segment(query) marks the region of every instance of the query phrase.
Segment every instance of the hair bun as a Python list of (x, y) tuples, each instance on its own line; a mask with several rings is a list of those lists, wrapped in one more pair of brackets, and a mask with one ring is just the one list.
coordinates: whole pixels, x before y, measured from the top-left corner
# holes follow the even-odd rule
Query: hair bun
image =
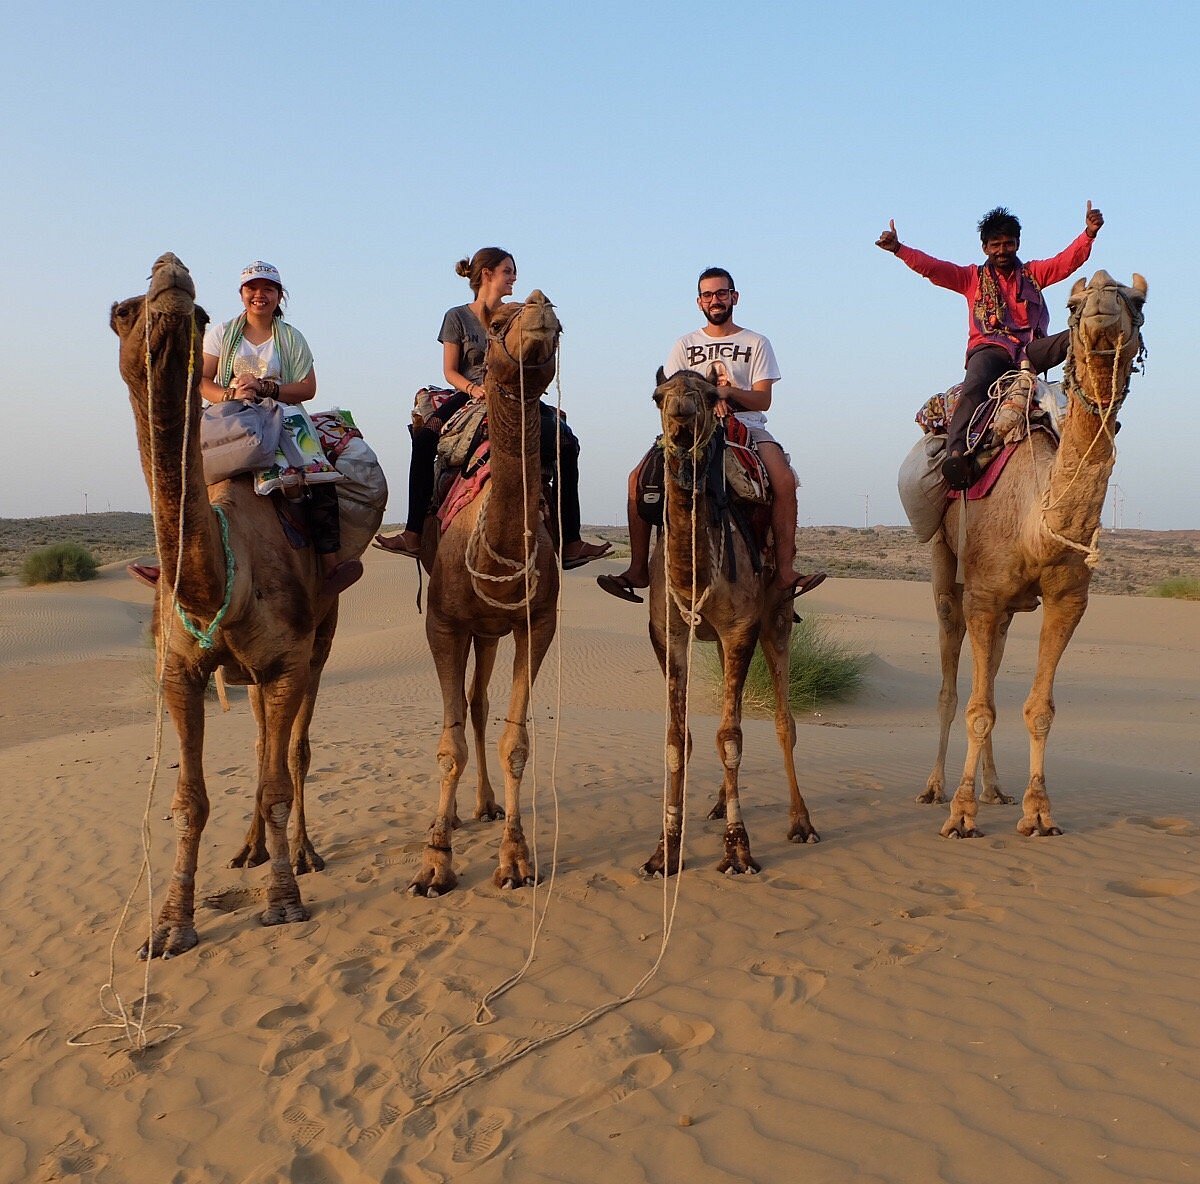
[(471, 269), (470, 260), (466, 258), (461, 258), (455, 265), (454, 269), (456, 274), (465, 278), (469, 278)]

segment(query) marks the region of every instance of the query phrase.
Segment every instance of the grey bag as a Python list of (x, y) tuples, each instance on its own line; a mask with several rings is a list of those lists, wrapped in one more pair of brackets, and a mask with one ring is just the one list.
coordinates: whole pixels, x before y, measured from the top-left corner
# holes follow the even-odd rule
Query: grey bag
[(927, 542), (937, 533), (943, 518), (949, 486), (940, 471), (946, 445), (946, 435), (939, 433), (928, 433), (917, 441), (901, 465), (898, 477), (898, 492), (911, 526), (919, 541)]
[(201, 444), (205, 482), (211, 484), (228, 479), (239, 474), (267, 467), (274, 463), (283, 423), (281, 409), (274, 399), (254, 401), (235, 399), (212, 404), (205, 408), (201, 420)]

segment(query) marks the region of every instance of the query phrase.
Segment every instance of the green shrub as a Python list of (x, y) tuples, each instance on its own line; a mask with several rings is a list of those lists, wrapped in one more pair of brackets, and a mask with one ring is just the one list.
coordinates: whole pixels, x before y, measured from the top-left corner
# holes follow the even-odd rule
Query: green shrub
[(1200, 600), (1200, 578), (1178, 576), (1166, 580), (1149, 590), (1148, 595), (1158, 597), (1191, 600)]
[[(848, 699), (858, 690), (862, 682), (867, 656), (830, 637), (827, 629), (819, 620), (810, 615), (792, 629), (789, 669), (789, 699), (793, 711), (812, 711), (824, 703)], [(756, 648), (744, 688), (743, 705), (746, 710), (773, 713), (775, 704), (773, 683), (760, 650)], [(721, 674), (715, 648), (705, 647), (706, 674), (719, 694)]]
[(26, 585), (59, 582), (75, 582), (94, 579), (98, 564), (89, 551), (77, 544), (64, 542), (40, 549), (29, 554), (21, 568), (21, 580)]

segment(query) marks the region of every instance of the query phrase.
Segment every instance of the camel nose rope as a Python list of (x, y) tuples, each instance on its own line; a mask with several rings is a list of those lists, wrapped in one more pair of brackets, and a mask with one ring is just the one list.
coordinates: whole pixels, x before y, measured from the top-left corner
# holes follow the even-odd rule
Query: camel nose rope
[[(164, 708), (165, 655), (173, 633), (176, 617), (174, 613), (159, 614), (160, 644), (156, 653), (157, 677), (153, 756), (141, 826), (142, 859), (134, 884), (126, 898), (111, 941), (109, 951), (108, 979), (100, 988), (98, 1004), (110, 1022), (90, 1025), (65, 1042), (73, 1048), (113, 1043), (124, 1038), (132, 1054), (140, 1052), (183, 1031), (180, 1024), (163, 1022), (147, 1026), (145, 1020), (149, 997), (154, 934), (153, 879), (150, 818), (162, 752)], [(147, 943), (142, 998), (128, 1008), (116, 986), (115, 949), (143, 877), (146, 882), (147, 922)], [(190, 402), (195, 370), (195, 315), (193, 310), (190, 329), (181, 464), (181, 488), (186, 490), (191, 416)], [(149, 291), (143, 309), (148, 423), (154, 424), (154, 395), (150, 332)], [(182, 571), (186, 497), (180, 497), (175, 581), (172, 590), (172, 606), (178, 610), (178, 589)], [(158, 543), (157, 460), (154, 431), (150, 431), (152, 517)], [(84, 1039), (90, 1032), (116, 1029), (115, 1035), (95, 1040)], [(166, 1033), (152, 1043), (148, 1038), (150, 1032)]]

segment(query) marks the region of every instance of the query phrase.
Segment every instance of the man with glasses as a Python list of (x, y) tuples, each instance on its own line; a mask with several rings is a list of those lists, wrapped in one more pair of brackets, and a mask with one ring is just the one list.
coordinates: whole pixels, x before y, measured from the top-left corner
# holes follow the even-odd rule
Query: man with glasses
[[(740, 296), (728, 271), (710, 267), (699, 276), (697, 304), (707, 323), (680, 338), (671, 349), (664, 368), (667, 376), (688, 369), (706, 376), (712, 374), (721, 396), (716, 411), (719, 419), (733, 413), (746, 425), (767, 471), (772, 493), (772, 528), (775, 544), (776, 581), (780, 587), (793, 589), (796, 596), (811, 590), (825, 579), (825, 572), (808, 575), (795, 571), (796, 478), (787, 455), (766, 429), (766, 413), (772, 402), (772, 387), (781, 377), (771, 344), (765, 336), (736, 325), (732, 315)], [(597, 581), (606, 592), (623, 599), (642, 602), (635, 590), (648, 587), (651, 526), (637, 513), (637, 483), (644, 459), (630, 475), (627, 504), (631, 552), (629, 567), (622, 573), (598, 577)]]

